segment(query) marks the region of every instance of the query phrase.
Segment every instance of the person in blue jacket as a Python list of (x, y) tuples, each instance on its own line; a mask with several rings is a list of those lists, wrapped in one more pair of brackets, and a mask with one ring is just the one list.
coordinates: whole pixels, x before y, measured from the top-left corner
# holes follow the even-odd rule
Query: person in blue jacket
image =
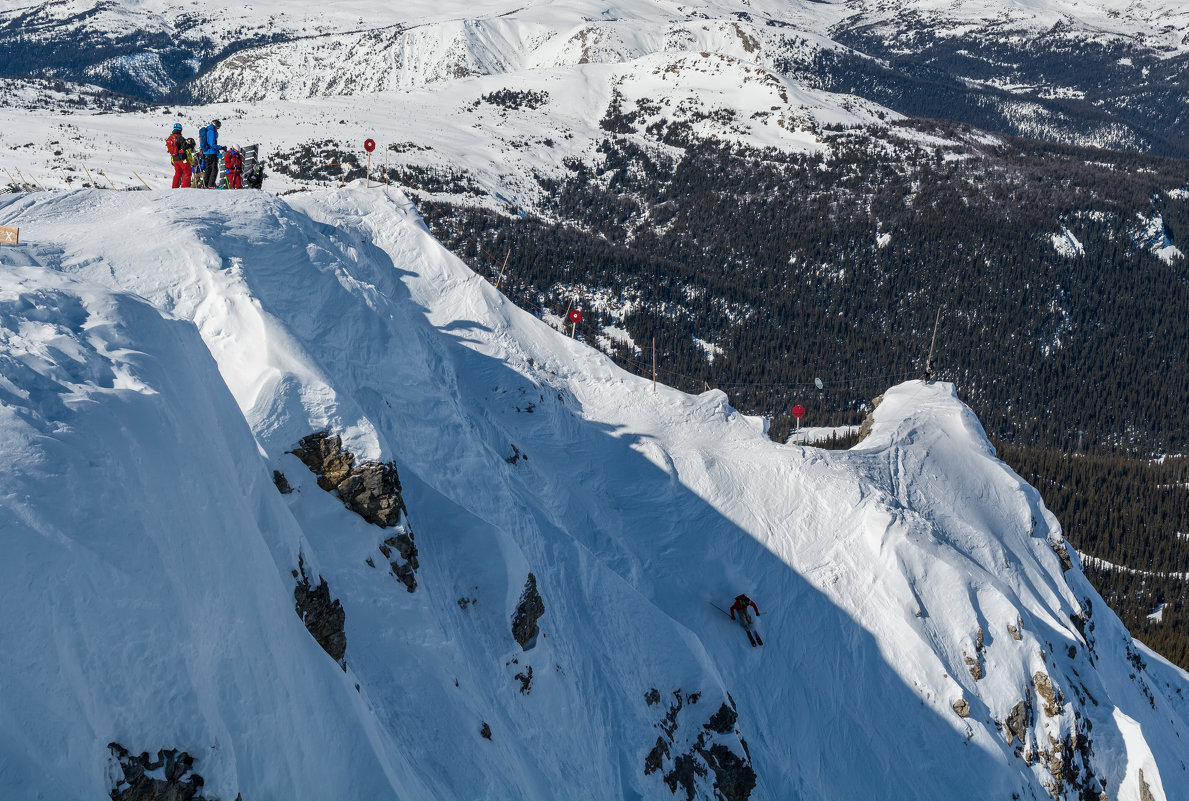
[(220, 120), (215, 119), (205, 128), (201, 147), (206, 163), (206, 168), (204, 184), (208, 188), (216, 188), (216, 183), (218, 176), (218, 165), (220, 161), (220, 152), (226, 149), (218, 145), (217, 138), (218, 130), (221, 126)]

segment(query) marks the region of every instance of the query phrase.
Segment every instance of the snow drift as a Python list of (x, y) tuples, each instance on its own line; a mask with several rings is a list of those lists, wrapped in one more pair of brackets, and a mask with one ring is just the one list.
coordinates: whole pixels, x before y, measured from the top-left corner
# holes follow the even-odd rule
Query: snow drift
[[(356, 187), (277, 198), (259, 192), (46, 193), (1, 201), (0, 214), (30, 244), (0, 252), (0, 440), (8, 467), (0, 479), (5, 661), (0, 666), (0, 789), (6, 797), (94, 798), (122, 785), (109, 742), (133, 752), (184, 749), (210, 798), (877, 798), (1045, 798), (1104, 791), (1113, 799), (1180, 798), (1189, 786), (1184, 758), (1189, 678), (1137, 644), (1092, 590), (1038, 494), (997, 459), (980, 426), (950, 385), (908, 382), (885, 393), (866, 441), (848, 453), (774, 444), (718, 390), (693, 397), (635, 378), (511, 304), (432, 240), (409, 202)], [(381, 528), (353, 511), (299, 458), (305, 438), (323, 434), (341, 444), (335, 467), (389, 465), (401, 523)], [(311, 614), (295, 607), (324, 583), (323, 607), (340, 609), (346, 648), (340, 663), (312, 635)], [(741, 590), (759, 601), (765, 646), (754, 649), (721, 610)], [(393, 576), (394, 530), (416, 545), (415, 590)]]

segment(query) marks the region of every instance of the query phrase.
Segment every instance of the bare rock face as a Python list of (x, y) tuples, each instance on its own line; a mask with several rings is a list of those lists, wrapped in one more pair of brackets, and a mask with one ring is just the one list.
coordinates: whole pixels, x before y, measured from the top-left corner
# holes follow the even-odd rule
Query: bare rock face
[(1064, 711), (1065, 705), (1064, 697), (1059, 690), (1055, 689), (1048, 675), (1039, 671), (1034, 674), (1034, 683), (1037, 693), (1043, 701), (1043, 707), (1046, 715), (1053, 717), (1059, 715)]
[(1023, 748), (1027, 743), (1027, 734), (1032, 721), (1032, 709), (1030, 697), (1026, 697), (1014, 706), (1005, 723), (1009, 747), (1017, 738)]
[[(738, 716), (733, 706), (725, 703), (704, 723), (686, 734), (678, 718), (682, 710), (697, 703), (701, 693), (684, 694), (679, 690), (673, 693), (673, 703), (668, 706), (664, 716), (655, 726), (661, 733), (645, 758), (644, 775), (659, 774), (673, 795), (683, 795), (688, 800), (711, 797), (725, 801), (747, 801), (757, 782), (756, 773), (752, 767), (746, 743), (735, 728)], [(654, 687), (644, 697), (650, 707), (660, 703), (660, 693)], [(736, 745), (743, 755), (733, 749)]]
[(338, 599), (332, 599), (326, 580), (319, 578), (318, 586), (313, 586), (305, 570), (303, 557), (299, 554), (299, 570), (292, 571), (293, 576), (298, 579), (294, 592), (297, 613), (318, 644), (346, 671), (345, 652), (346, 647), (345, 624), (345, 613)]
[(968, 701), (964, 698), (960, 698), (953, 702), (952, 706), (956, 714), (961, 718), (967, 718), (970, 714), (970, 706)]
[(861, 423), (859, 433), (858, 442), (861, 442), (867, 438), (871, 432), (874, 422), (874, 411), (883, 400), (883, 396), (881, 395), (872, 399), (872, 407), (871, 411), (867, 413)]
[(318, 483), (324, 490), (337, 492), (345, 505), (376, 526), (389, 527), (398, 525), (406, 511), (401, 494), (401, 488), (395, 464), (370, 461), (357, 466), (354, 455), (342, 447), (341, 437), (322, 431), (302, 438), (297, 449), (291, 451), (318, 476)]
[(419, 566), (413, 531), (407, 525), (407, 512), (395, 463), (370, 461), (357, 465), (354, 455), (343, 447), (341, 437), (324, 432), (317, 432), (302, 439), (293, 452), (318, 478), (318, 485), (328, 492), (335, 492), (346, 506), (372, 524), (384, 528), (399, 527), (401, 531), (385, 540), (378, 548), (389, 562), (393, 574), (412, 593), (417, 587), (415, 571)]
[(512, 635), (525, 651), (532, 649), (535, 645), (538, 632), (538, 621), (545, 612), (545, 607), (542, 599), (537, 589), (535, 575), (529, 572), (526, 583), (512, 622)]
[(117, 762), (122, 776), (108, 794), (115, 801), (215, 801), (202, 794), (204, 783), (203, 777), (193, 771), (195, 759), (186, 752), (169, 749), (158, 751), (156, 758), (150, 758), (148, 751), (134, 756), (118, 743), (112, 742), (108, 746), (113, 759)]

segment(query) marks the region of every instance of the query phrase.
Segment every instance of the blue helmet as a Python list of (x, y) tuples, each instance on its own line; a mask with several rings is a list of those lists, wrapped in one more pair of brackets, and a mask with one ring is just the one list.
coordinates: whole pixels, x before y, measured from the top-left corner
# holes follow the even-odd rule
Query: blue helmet
[(179, 123), (175, 123), (173, 127), (174, 132), (175, 131), (181, 131), (183, 126)]

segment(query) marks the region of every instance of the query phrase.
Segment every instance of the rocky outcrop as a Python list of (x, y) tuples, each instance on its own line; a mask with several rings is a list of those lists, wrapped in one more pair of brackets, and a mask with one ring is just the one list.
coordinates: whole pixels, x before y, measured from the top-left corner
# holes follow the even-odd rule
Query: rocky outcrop
[(343, 448), (341, 437), (324, 431), (312, 434), (302, 439), (296, 449), (289, 452), (298, 457), (318, 478), (318, 483), (324, 490), (336, 492), (344, 504), (369, 522), (381, 527), (397, 526), (406, 513), (395, 463), (369, 461), (356, 466), (354, 454)]
[(542, 599), (537, 589), (535, 575), (530, 572), (527, 577), (526, 583), (512, 621), (512, 633), (514, 638), (526, 652), (535, 646), (537, 636), (539, 632), (538, 621), (545, 612), (545, 607)]
[(171, 749), (158, 751), (156, 758), (151, 758), (147, 751), (135, 756), (118, 743), (112, 742), (108, 746), (113, 759), (117, 762), (121, 776), (108, 793), (112, 801), (217, 801), (202, 794), (204, 778), (194, 771), (195, 759), (186, 752)]
[(317, 586), (313, 585), (305, 570), (303, 557), (299, 554), (299, 570), (292, 571), (292, 575), (298, 579), (294, 592), (297, 613), (318, 644), (346, 671), (345, 652), (346, 647), (345, 624), (345, 613), (339, 601), (332, 598), (326, 581), (320, 578)]
[(879, 406), (883, 399), (882, 395), (873, 398), (872, 403), (872, 408), (864, 417), (861, 423), (857, 442), (861, 442), (869, 436), (872, 430), (874, 423), (874, 411)]
[(1007, 732), (1009, 747), (1017, 738), (1022, 748), (1027, 744), (1028, 730), (1032, 722), (1032, 708), (1030, 696), (1027, 696), (1013, 707), (1004, 724)]
[(1064, 697), (1059, 690), (1055, 689), (1048, 675), (1039, 671), (1034, 674), (1034, 685), (1038, 694), (1042, 700), (1045, 714), (1051, 717), (1059, 715), (1064, 711), (1065, 705)]
[[(755, 787), (757, 778), (751, 763), (746, 743), (735, 728), (738, 716), (733, 704), (723, 703), (707, 721), (683, 738), (679, 718), (682, 709), (697, 703), (701, 693), (684, 694), (679, 690), (672, 694), (674, 700), (668, 707), (663, 718), (654, 725), (662, 732), (644, 759), (644, 775), (660, 774), (671, 793), (684, 795), (687, 801), (711, 797), (725, 801), (746, 801)], [(653, 687), (644, 697), (650, 707), (660, 703), (660, 692)]]
[(415, 572), (419, 565), (414, 535), (407, 523), (407, 512), (395, 463), (370, 461), (358, 465), (354, 455), (343, 447), (341, 437), (324, 431), (305, 436), (291, 453), (299, 458), (318, 478), (318, 485), (326, 491), (336, 493), (345, 506), (358, 514), (371, 524), (384, 528), (400, 527), (401, 531), (385, 540), (378, 548), (389, 563), (393, 575), (411, 592), (417, 587)]
[(960, 698), (953, 702), (952, 706), (956, 714), (961, 718), (967, 718), (970, 714), (970, 704), (965, 698)]

